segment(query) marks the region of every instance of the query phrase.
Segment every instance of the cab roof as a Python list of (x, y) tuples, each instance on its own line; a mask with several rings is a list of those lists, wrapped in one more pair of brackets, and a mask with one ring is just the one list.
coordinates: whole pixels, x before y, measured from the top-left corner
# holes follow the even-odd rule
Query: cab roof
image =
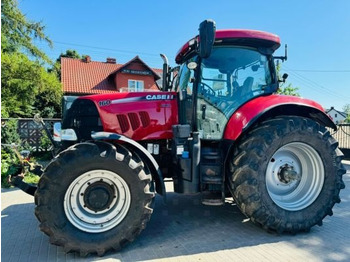
[[(261, 47), (269, 48), (275, 51), (280, 45), (280, 39), (277, 35), (270, 33), (256, 30), (234, 29), (227, 29), (225, 30), (217, 30), (215, 34), (215, 40), (214, 45), (223, 45), (228, 44), (248, 46)], [(197, 36), (187, 42), (183, 46), (177, 53), (175, 59), (176, 63), (181, 64), (186, 56), (191, 53), (195, 50), (195, 43), (200, 41), (198, 34)]]

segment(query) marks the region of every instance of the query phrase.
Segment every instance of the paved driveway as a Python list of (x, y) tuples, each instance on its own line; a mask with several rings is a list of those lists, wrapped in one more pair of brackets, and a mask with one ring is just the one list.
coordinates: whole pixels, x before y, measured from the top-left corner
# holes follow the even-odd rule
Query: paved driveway
[(347, 187), (341, 191), (342, 202), (334, 207), (334, 215), (325, 219), (322, 227), (314, 226), (309, 233), (298, 234), (294, 236), (269, 234), (245, 219), (236, 206), (229, 199), (225, 205), (220, 207), (213, 207), (201, 205), (199, 196), (185, 196), (172, 193), (168, 193), (168, 205), (164, 205), (160, 197), (156, 197), (156, 204), (154, 213), (147, 227), (138, 238), (119, 253), (109, 253), (102, 257), (90, 256), (86, 258), (80, 258), (78, 254), (65, 254), (61, 248), (49, 244), (48, 237), (39, 231), (37, 221), (34, 215), (34, 207), (33, 198), (19, 190), (2, 190), (1, 197), (1, 257), (3, 261), (148, 261), (243, 261), (350, 261), (350, 162), (346, 162), (348, 171), (344, 178)]

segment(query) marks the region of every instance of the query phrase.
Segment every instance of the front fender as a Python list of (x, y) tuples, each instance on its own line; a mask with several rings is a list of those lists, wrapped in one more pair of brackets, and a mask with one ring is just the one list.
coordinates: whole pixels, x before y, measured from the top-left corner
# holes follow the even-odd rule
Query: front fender
[(152, 155), (141, 145), (134, 140), (131, 139), (125, 136), (119, 134), (108, 132), (92, 132), (91, 137), (96, 140), (109, 140), (120, 141), (127, 144), (134, 150), (143, 157), (143, 161), (146, 162), (154, 175), (152, 175), (156, 183), (156, 189), (157, 193), (158, 193), (164, 197), (165, 197), (166, 193), (165, 185), (164, 182), (161, 170), (160, 169), (158, 164)]
[(240, 136), (244, 132), (255, 123), (260, 120), (281, 115), (292, 115), (308, 117), (323, 125), (330, 127), (336, 130), (337, 128), (334, 123), (324, 111), (321, 105), (311, 100), (305, 99), (299, 97), (280, 95), (270, 95), (268, 96), (262, 96), (254, 99), (241, 106), (231, 117), (226, 127), (224, 134), (224, 139), (237, 140)]

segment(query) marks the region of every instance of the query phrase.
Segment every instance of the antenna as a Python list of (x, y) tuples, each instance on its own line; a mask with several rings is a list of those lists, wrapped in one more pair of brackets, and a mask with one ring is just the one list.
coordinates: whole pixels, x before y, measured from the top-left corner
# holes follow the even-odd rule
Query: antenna
[(285, 55), (283, 56), (275, 56), (272, 58), (276, 59), (279, 59), (283, 62), (287, 60), (287, 44), (285, 44)]

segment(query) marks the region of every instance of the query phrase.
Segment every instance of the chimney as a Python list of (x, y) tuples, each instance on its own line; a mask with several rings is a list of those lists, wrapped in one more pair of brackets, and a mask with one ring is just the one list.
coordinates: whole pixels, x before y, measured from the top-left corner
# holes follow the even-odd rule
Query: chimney
[(86, 63), (90, 63), (91, 61), (91, 57), (88, 55), (86, 55), (83, 59), (84, 62)]
[(106, 63), (115, 64), (116, 64), (116, 60), (117, 59), (108, 57), (106, 60)]

